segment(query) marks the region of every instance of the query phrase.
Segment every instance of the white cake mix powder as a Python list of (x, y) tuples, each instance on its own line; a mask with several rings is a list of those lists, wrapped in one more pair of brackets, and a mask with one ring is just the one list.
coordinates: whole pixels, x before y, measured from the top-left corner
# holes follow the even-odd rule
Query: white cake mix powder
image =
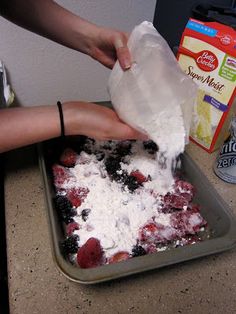
[[(171, 109), (169, 107), (164, 110), (160, 114), (154, 115), (150, 118), (150, 121), (139, 121), (143, 124), (143, 128), (153, 141), (158, 145), (159, 149), (156, 156), (156, 169), (155, 171), (156, 173), (151, 183), (152, 187), (156, 187), (160, 194), (165, 194), (169, 191), (174, 182), (173, 173), (173, 169), (175, 166), (176, 160), (179, 155), (184, 152), (186, 136), (183, 120), (182, 111), (180, 106), (176, 106)], [(157, 180), (159, 184), (157, 186)]]
[[(74, 217), (75, 221), (79, 223), (80, 229), (76, 232), (80, 238), (80, 246), (84, 244), (89, 238), (93, 237), (99, 239), (107, 257), (109, 257), (118, 252), (123, 251), (131, 252), (134, 245), (136, 245), (140, 228), (148, 222), (153, 222), (153, 217), (155, 217), (155, 222), (165, 225), (169, 225), (170, 214), (158, 213), (158, 208), (161, 203), (161, 196), (157, 194), (153, 195), (151, 186), (153, 182), (145, 182), (142, 187), (131, 193), (123, 185), (111, 180), (105, 171), (103, 161), (97, 161), (95, 155), (89, 155), (82, 151), (75, 167), (69, 170), (74, 176), (62, 187), (66, 190), (77, 187), (89, 188), (89, 192), (83, 203), (77, 209), (79, 215)], [(132, 144), (132, 154), (125, 157), (125, 163), (121, 162), (121, 168), (127, 170), (128, 173), (138, 170), (144, 174), (152, 177), (156, 172), (156, 165), (155, 156), (149, 154), (142, 149), (142, 143), (137, 142)], [(91, 209), (86, 221), (83, 221), (81, 213), (85, 209)]]

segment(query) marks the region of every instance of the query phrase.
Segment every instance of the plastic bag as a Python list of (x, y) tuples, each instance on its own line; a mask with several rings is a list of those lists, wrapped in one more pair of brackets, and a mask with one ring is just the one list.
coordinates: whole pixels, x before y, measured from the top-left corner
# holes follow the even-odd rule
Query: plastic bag
[[(133, 127), (146, 133), (160, 146), (162, 146), (162, 151), (168, 150), (168, 146), (176, 145), (176, 135), (182, 143), (181, 150), (188, 139), (194, 101), (196, 97), (197, 87), (187, 75), (182, 72), (174, 55), (166, 42), (157, 31), (150, 22), (146, 21), (135, 27), (131, 34), (128, 42), (128, 46), (131, 52), (133, 62), (131, 68), (124, 72), (117, 61), (111, 73), (108, 84), (108, 88), (113, 106), (121, 119), (122, 120)], [(169, 133), (168, 139), (168, 143), (166, 143), (166, 133)], [(175, 132), (171, 141), (171, 133)]]

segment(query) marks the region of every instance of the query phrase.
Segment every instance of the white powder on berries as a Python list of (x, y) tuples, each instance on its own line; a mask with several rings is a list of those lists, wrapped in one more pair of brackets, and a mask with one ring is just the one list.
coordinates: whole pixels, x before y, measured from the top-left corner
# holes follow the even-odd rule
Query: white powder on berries
[[(111, 181), (104, 167), (103, 161), (97, 161), (96, 156), (87, 154), (83, 151), (78, 158), (78, 163), (70, 171), (73, 176), (62, 188), (69, 189), (79, 187), (89, 188), (89, 192), (83, 203), (77, 208), (78, 214), (74, 219), (78, 222), (80, 229), (76, 232), (80, 238), (80, 246), (84, 244), (89, 238), (94, 237), (100, 240), (102, 246), (108, 258), (118, 252), (123, 251), (132, 252), (132, 248), (137, 242), (139, 234), (139, 230), (147, 223), (152, 221), (155, 216), (155, 222), (165, 225), (170, 225), (170, 214), (159, 213), (158, 210), (161, 200), (159, 195), (153, 193), (149, 186), (149, 182), (144, 183), (144, 186), (131, 193), (123, 186), (115, 181)], [(121, 167), (129, 173), (134, 170), (138, 170), (146, 176), (153, 176), (156, 170), (155, 163), (155, 157), (141, 149), (141, 144), (137, 142), (132, 145), (132, 152), (131, 156), (126, 156), (125, 163), (121, 163)], [(86, 222), (82, 218), (82, 212), (85, 208), (90, 210)]]
[[(136, 126), (148, 135), (150, 139), (156, 143), (158, 147), (158, 152), (157, 152), (154, 160), (147, 161), (145, 157), (145, 152), (133, 157), (133, 160), (142, 173), (141, 168), (148, 166), (148, 167), (152, 167), (152, 181), (149, 182), (149, 188), (154, 188), (161, 194), (166, 194), (171, 188), (174, 183), (173, 170), (175, 167), (176, 158), (184, 151), (185, 146), (186, 134), (181, 106), (165, 107), (164, 105), (162, 111), (154, 112), (151, 116), (147, 115), (140, 116), (131, 106), (129, 109), (130, 116), (133, 116)], [(133, 163), (126, 169), (131, 169)], [(145, 164), (149, 161), (149, 165)]]
[[(176, 159), (180, 154), (184, 152), (185, 145), (186, 135), (184, 124), (182, 111), (180, 105), (172, 108), (168, 107), (150, 117), (149, 116), (150, 121), (141, 120), (141, 117), (139, 122), (142, 126), (145, 131), (153, 141), (157, 144), (159, 149), (156, 156), (156, 168), (155, 175), (151, 183), (150, 182), (150, 187), (158, 186), (158, 191), (163, 194), (167, 193), (171, 188), (174, 183), (173, 173), (173, 169), (175, 166)], [(157, 180), (159, 184), (156, 186)]]

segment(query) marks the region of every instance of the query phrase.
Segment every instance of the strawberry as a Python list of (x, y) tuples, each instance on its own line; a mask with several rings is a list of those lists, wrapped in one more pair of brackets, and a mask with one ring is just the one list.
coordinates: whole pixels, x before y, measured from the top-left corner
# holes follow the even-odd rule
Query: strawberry
[(145, 241), (150, 240), (152, 241), (158, 231), (158, 226), (154, 223), (152, 222), (145, 225), (140, 229), (139, 236), (140, 241)]
[(109, 258), (108, 263), (110, 264), (120, 262), (126, 260), (130, 258), (130, 254), (129, 253), (125, 251), (120, 251), (122, 252), (119, 252), (113, 255), (113, 256)]
[(86, 197), (89, 191), (87, 188), (83, 188), (79, 187), (80, 188), (73, 188), (67, 191), (67, 197), (73, 206), (78, 207), (80, 206)]
[(193, 235), (197, 232), (199, 232), (202, 227), (206, 226), (207, 223), (198, 211), (197, 213), (195, 207), (194, 209), (190, 209), (186, 211), (181, 211), (172, 213), (170, 218), (171, 224), (173, 228), (177, 229), (181, 236), (189, 235)]
[(71, 175), (67, 169), (62, 166), (58, 165), (59, 164), (54, 164), (52, 167), (53, 174), (54, 180), (54, 184), (57, 189), (58, 189), (62, 188), (63, 184), (67, 182), (68, 182), (71, 177)]
[(188, 198), (182, 195), (173, 194), (171, 193), (167, 193), (163, 198), (164, 204), (164, 208), (172, 209), (171, 208), (181, 209), (185, 206), (188, 206), (189, 203)]
[(148, 254), (155, 253), (157, 252), (157, 248), (155, 244), (153, 243), (149, 244), (146, 246), (146, 251)]
[(139, 237), (140, 241), (146, 243), (144, 244), (149, 244), (153, 243), (157, 244), (162, 243), (160, 244), (165, 244), (169, 241), (175, 240), (175, 239), (179, 237), (179, 235), (178, 230), (177, 230), (171, 226), (166, 226), (161, 224), (155, 223), (150, 223), (146, 225), (140, 230)]
[(191, 211), (196, 213), (200, 213), (200, 206), (197, 204), (191, 203), (188, 209), (192, 210)]
[(76, 222), (73, 222), (69, 223), (66, 227), (66, 234), (69, 236), (71, 236), (75, 230), (79, 230), (79, 224)]
[(95, 238), (89, 238), (84, 245), (82, 245), (77, 254), (77, 261), (78, 265), (82, 268), (90, 268), (98, 266), (103, 264), (105, 259), (104, 258), (104, 254), (99, 240)]
[(130, 174), (130, 176), (131, 176), (135, 177), (138, 183), (141, 184), (148, 181), (147, 177), (146, 177), (138, 170), (134, 170), (136, 171), (132, 171)]
[(177, 194), (179, 194), (187, 199), (189, 202), (192, 201), (193, 198), (195, 193), (195, 189), (192, 184), (191, 184), (188, 182), (183, 180), (179, 180), (177, 179), (175, 183), (175, 190)]
[(70, 148), (66, 148), (63, 152), (61, 156), (60, 157), (60, 161), (63, 166), (70, 167), (74, 167), (76, 163), (77, 158), (77, 154), (74, 150)]

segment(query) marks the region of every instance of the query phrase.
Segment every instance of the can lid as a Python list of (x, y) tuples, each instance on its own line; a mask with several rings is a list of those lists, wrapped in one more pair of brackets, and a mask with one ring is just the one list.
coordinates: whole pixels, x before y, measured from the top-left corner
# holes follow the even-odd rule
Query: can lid
[(232, 139), (233, 137), (236, 142), (236, 116), (232, 118), (230, 126), (230, 132)]

